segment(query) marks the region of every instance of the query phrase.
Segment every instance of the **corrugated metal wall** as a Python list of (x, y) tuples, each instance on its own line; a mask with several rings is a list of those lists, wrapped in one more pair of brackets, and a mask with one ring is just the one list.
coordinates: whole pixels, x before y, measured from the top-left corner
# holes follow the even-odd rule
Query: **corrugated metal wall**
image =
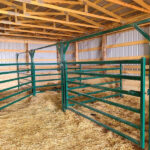
[(69, 61), (75, 61), (75, 43), (71, 43), (68, 48), (66, 55), (66, 60)]
[[(145, 39), (138, 31), (134, 30), (128, 30), (126, 31), (120, 32), (107, 35), (107, 46), (106, 44), (107, 52), (106, 50), (107, 56), (106, 60), (111, 60), (112, 58), (117, 59), (121, 59), (129, 57), (138, 56), (147, 56), (149, 53), (148, 43)], [(83, 41), (78, 42), (78, 54), (79, 58), (78, 59), (79, 61), (98, 60), (102, 57), (101, 50), (102, 44), (102, 40), (99, 36), (98, 38), (91, 39)], [(0, 39), (0, 63), (8, 63), (15, 62), (16, 54), (17, 52), (21, 52), (25, 50), (25, 42), (24, 40), (20, 41), (7, 41)], [(35, 61), (38, 62), (57, 62), (57, 51), (55, 45), (54, 47), (50, 47), (40, 50), (35, 53)], [(69, 47), (66, 56), (67, 61), (75, 61), (75, 43), (71, 43)], [(44, 43), (44, 44), (36, 42), (29, 42), (29, 49), (37, 48), (48, 45), (48, 43)], [(150, 34), (150, 26), (146, 26), (142, 28), (145, 29), (143, 30)], [(20, 57), (22, 57), (22, 60), (25, 56), (26, 55)]]
[(17, 52), (21, 52), (24, 51), (24, 43), (18, 43), (12, 42), (0, 41), (0, 63), (11, 63), (16, 62), (16, 54)]
[[(107, 58), (120, 57), (137, 56), (144, 56), (149, 54), (148, 41), (146, 44), (144, 41), (145, 39), (138, 31), (134, 30), (128, 30), (123, 32), (117, 33), (115, 33), (107, 36), (107, 46), (110, 47), (110, 45), (114, 48), (107, 48)], [(143, 28), (145, 32), (149, 33), (150, 35), (150, 26), (148, 26)], [(133, 44), (133, 45), (126, 44), (128, 45), (126, 46), (122, 46), (118, 44), (124, 43), (128, 43), (129, 42), (133, 42)], [(136, 41), (143, 41), (143, 43), (139, 44), (134, 43)]]
[(100, 61), (101, 55), (101, 38), (94, 38), (96, 39), (92, 39), (84, 41), (79, 42), (78, 46), (79, 52), (79, 61), (85, 61), (99, 59)]
[[(56, 46), (52, 46), (54, 47), (49, 47), (38, 50), (35, 51), (35, 53), (34, 58), (35, 62), (50, 63), (57, 63), (57, 50)], [(34, 49), (38, 49), (40, 47), (48, 46), (45, 44), (35, 44), (29, 43), (29, 50)]]

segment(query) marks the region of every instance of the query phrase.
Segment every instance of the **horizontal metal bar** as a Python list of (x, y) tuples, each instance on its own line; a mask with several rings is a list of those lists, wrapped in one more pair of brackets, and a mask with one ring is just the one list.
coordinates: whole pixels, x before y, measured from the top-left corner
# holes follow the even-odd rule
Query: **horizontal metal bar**
[(141, 59), (137, 59), (139, 60), (121, 60), (107, 61), (88, 61), (74, 62), (67, 62), (67, 64), (140, 64), (141, 63)]
[[(73, 84), (84, 85), (84, 87), (81, 86), (81, 88), (90, 87), (101, 89), (108, 91), (116, 92), (129, 95), (140, 97), (141, 96), (141, 92), (134, 91), (130, 90), (132, 91), (128, 91), (119, 89), (110, 88), (108, 87), (104, 87), (99, 85), (95, 85), (83, 83), (77, 82), (67, 81)], [(78, 88), (75, 87), (71, 87), (73, 88), (68, 88), (69, 90), (76, 89)]]
[(31, 63), (6, 63), (4, 64), (0, 64), (0, 66), (11, 66), (24, 65), (31, 65)]
[(11, 79), (7, 80), (0, 81), (0, 83), (2, 83), (14, 81), (20, 79), (25, 79), (31, 77), (31, 75), (28, 76), (16, 78)]
[(75, 94), (79, 94), (86, 97), (98, 100), (98, 101), (111, 105), (122, 108), (128, 110), (138, 113), (140, 113), (140, 110), (135, 108), (129, 107), (131, 106), (126, 106), (121, 104), (106, 100), (102, 98), (98, 98), (93, 96), (78, 92), (69, 90), (67, 91)]
[(66, 68), (69, 69), (81, 69), (79, 68), (75, 68), (71, 67), (73, 68)]
[(0, 110), (1, 110), (9, 106), (18, 102), (31, 96), (33, 94), (28, 94), (30, 95), (27, 95), (19, 99), (7, 104), (8, 105), (5, 105), (1, 107), (0, 106)]
[(55, 68), (47, 69), (49, 68), (45, 69), (35, 69), (35, 71), (39, 71), (48, 70), (62, 70), (59, 68)]
[(140, 143), (140, 142), (133, 138), (129, 136), (124, 134), (125, 133), (121, 133), (121, 132), (106, 125), (100, 122), (99, 122), (96, 120), (88, 116), (81, 113), (74, 109), (69, 107), (68, 110), (70, 110), (83, 117), (101, 126), (119, 135), (133, 142), (134, 143), (139, 145)]
[[(83, 69), (79, 72), (84, 72), (82, 73), (87, 72), (91, 72), (98, 71), (102, 71), (115, 70), (120, 70), (120, 68), (100, 68), (96, 69), (84, 69), (86, 70)], [(75, 71), (73, 72), (77, 72), (79, 71)]]
[(100, 78), (104, 78), (106, 77), (101, 77), (97, 76), (99, 77), (95, 76), (96, 77), (91, 77), (79, 78), (81, 77), (68, 78), (70, 81), (70, 78), (72, 82), (72, 78), (74, 80), (81, 80), (79, 79), (83, 80), (87, 80)]
[(32, 89), (33, 88), (28, 88), (30, 89), (26, 89), (16, 93), (10, 95), (0, 99), (0, 101), (3, 101), (14, 96), (16, 96), (23, 93), (28, 91)]
[[(0, 66), (15, 66), (20, 65), (18, 66), (24, 65), (22, 66), (26, 65), (27, 66), (32, 64), (30, 63), (7, 63), (3, 64), (0, 64)], [(60, 65), (60, 63), (34, 63), (34, 65)]]
[(48, 85), (36, 86), (36, 88), (48, 87), (62, 85), (60, 84), (51, 84), (53, 85)]
[(57, 43), (53, 44), (52, 44), (41, 47), (34, 49), (30, 49), (30, 51), (35, 51), (40, 50), (45, 48), (49, 48), (57, 45)]
[[(107, 92), (107, 90), (99, 90), (97, 91), (85, 93), (85, 94), (89, 95), (102, 93), (105, 92)], [(72, 98), (79, 97), (77, 96), (71, 95), (73, 96), (68, 96), (68, 98)], [(120, 89), (120, 87), (116, 87), (118, 88), (113, 88), (116, 89)], [(120, 94), (120, 93), (119, 92), (119, 94)]]
[(25, 70), (12, 71), (2, 72), (0, 72), (0, 75), (6, 74), (10, 74), (20, 72), (22, 72), (31, 71), (28, 69)]
[[(10, 90), (16, 88), (18, 88), (18, 85), (15, 85), (17, 86), (14, 86), (0, 90), (0, 92), (2, 92)], [(32, 81), (25, 83), (19, 85), (21, 87), (25, 85), (27, 85), (33, 82), (30, 82)]]
[(57, 81), (62, 79), (50, 79), (48, 80), (36, 80), (36, 82), (40, 82), (53, 81)]
[[(115, 95), (111, 95), (103, 97), (101, 98), (105, 99), (115, 97), (120, 96), (120, 94), (113, 94)], [(98, 100), (92, 99), (89, 100), (81, 101), (81, 103), (89, 103), (97, 101)], [(70, 99), (75, 98), (73, 97), (70, 96), (70, 97), (67, 98)], [(69, 106), (74, 106), (74, 104), (69, 104)]]
[(60, 73), (56, 74), (58, 73), (54, 74), (38, 74), (35, 76), (49, 76), (58, 75), (62, 75)]
[[(113, 84), (120, 83), (120, 80), (116, 81), (109, 82), (101, 83), (93, 84), (96, 85), (100, 85)], [(87, 87), (88, 86), (84, 86), (82, 87), (81, 85), (81, 88)], [(73, 81), (68, 80), (68, 82), (72, 82)], [(77, 83), (77, 82), (73, 82), (75, 83)], [(79, 83), (80, 82), (78, 82), (78, 83)]]
[(68, 100), (71, 102), (79, 105), (89, 109), (96, 112), (101, 114), (105, 116), (120, 122), (130, 126), (137, 129), (140, 129), (140, 126), (137, 125), (132, 123), (132, 122), (127, 121), (118, 117), (112, 115), (102, 111), (94, 108), (85, 104), (78, 102), (74, 100)]
[[(88, 95), (96, 94), (100, 93), (107, 92), (106, 90), (101, 90), (92, 92), (85, 93)], [(118, 88), (120, 87), (116, 88), (114, 89), (120, 89)]]
[(132, 80), (141, 80), (141, 77), (139, 76), (135, 76), (121, 75), (115, 74), (117, 75), (113, 74), (108, 74), (94, 73), (83, 73), (79, 71), (78, 72), (76, 71), (72, 72), (68, 72), (68, 74), (78, 74), (92, 76), (106, 77), (113, 78), (125, 79)]

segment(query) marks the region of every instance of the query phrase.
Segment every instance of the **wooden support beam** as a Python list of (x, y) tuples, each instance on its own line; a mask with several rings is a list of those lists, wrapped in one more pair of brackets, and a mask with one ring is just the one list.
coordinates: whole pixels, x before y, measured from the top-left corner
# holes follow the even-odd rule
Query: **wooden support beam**
[(27, 3), (23, 2), (23, 14), (27, 13), (26, 12), (26, 4)]
[(1, 33), (0, 31), (0, 36), (8, 36), (21, 37), (33, 38), (42, 39), (48, 39), (46, 40), (50, 39), (48, 40), (55, 41), (59, 39), (57, 38), (50, 37), (42, 36), (36, 36), (32, 35), (20, 34), (6, 33)]
[[(15, 22), (18, 22), (18, 19), (16, 15), (15, 16)], [(17, 14), (17, 9), (15, 9), (15, 13)]]
[[(95, 18), (107, 20), (109, 21), (120, 22), (120, 20), (109, 17), (107, 17), (103, 16), (90, 13), (88, 13), (72, 9), (62, 7), (50, 4), (35, 2), (37, 1), (29, 0), (31, 1), (26, 1), (26, 3), (37, 6), (42, 7), (43, 7), (56, 10), (64, 12), (68, 12), (81, 15)], [(14, 0), (18, 2), (22, 2), (25, 0)]]
[(26, 57), (26, 63), (29, 63), (29, 50), (28, 43), (26, 42), (24, 43), (25, 47)]
[(58, 26), (56, 29), (56, 27), (41, 25), (28, 24), (20, 23), (14, 23), (16, 22), (2, 20), (1, 22), (0, 20), (0, 24), (5, 24), (18, 26), (22, 26), (30, 28), (32, 27), (33, 28), (37, 28), (46, 29), (59, 31), (68, 32), (80, 33), (84, 33), (85, 32), (71, 29), (58, 28)]
[[(5, 0), (0, 0), (0, 3), (4, 4), (4, 5), (12, 7), (13, 9), (16, 8), (22, 11), (22, 6), (16, 4), (12, 2), (10, 2), (10, 0), (9, 1)], [(27, 11), (30, 11), (28, 8)]]
[(106, 1), (114, 3), (119, 5), (133, 9), (146, 13), (150, 14), (150, 9), (148, 10), (145, 9), (131, 4), (129, 4), (119, 0), (106, 0)]
[[(24, 44), (25, 50), (26, 54), (25, 52), (26, 58), (25, 59), (25, 63), (29, 63), (29, 50), (28, 43), (26, 41)], [(29, 69), (29, 65), (26, 65), (27, 69)], [(28, 72), (29, 72), (29, 71), (28, 70)]]
[(42, 0), (45, 2), (51, 4), (63, 4), (76, 5), (82, 5), (82, 3), (78, 1), (62, 0), (52, 0), (54, 1), (46, 0)]
[(150, 10), (150, 5), (146, 3), (142, 0), (132, 0), (135, 2), (139, 5), (148, 10)]
[(12, 27), (6, 28), (8, 27), (0, 27), (0, 30), (8, 31), (17, 32), (31, 33), (34, 34), (40, 34), (50, 36), (66, 37), (73, 37), (73, 35), (69, 34), (71, 35), (67, 34), (63, 34), (48, 32), (44, 31), (42, 32), (35, 30), (24, 30), (26, 29), (22, 30), (24, 29), (19, 29)]
[(9, 15), (10, 16), (14, 16), (26, 18), (30, 19), (41, 20), (49, 22), (54, 22), (62, 24), (66, 24), (71, 25), (80, 26), (90, 28), (94, 28), (95, 29), (99, 28), (99, 27), (92, 25), (82, 23), (70, 22), (61, 20), (48, 18), (36, 16), (26, 15), (19, 13), (12, 12), (8, 11), (0, 10), (0, 14)]
[[(106, 14), (119, 20), (123, 19), (118, 15), (114, 13), (113, 12), (106, 9), (88, 0), (84, 0), (85, 3), (89, 6), (97, 10)], [(81, 1), (83, 0), (79, 0)]]
[(58, 48), (57, 51), (57, 62), (60, 63), (60, 54)]
[(108, 36), (104, 35), (102, 37), (102, 51), (101, 56), (102, 54), (102, 60), (105, 61), (106, 59), (106, 53), (107, 47), (106, 49), (107, 41), (107, 37)]
[(75, 61), (78, 62), (79, 60), (79, 55), (78, 42), (75, 42)]

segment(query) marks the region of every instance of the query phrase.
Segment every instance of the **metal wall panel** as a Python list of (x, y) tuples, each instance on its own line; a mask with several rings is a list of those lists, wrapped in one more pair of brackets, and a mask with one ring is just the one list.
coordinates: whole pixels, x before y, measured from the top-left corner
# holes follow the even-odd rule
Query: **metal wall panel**
[(67, 52), (66, 53), (66, 60), (69, 61), (75, 61), (75, 43), (71, 43), (68, 48)]
[[(42, 44), (35, 44), (29, 43), (29, 50), (33, 49), (37, 49), (37, 51), (35, 51), (35, 53), (34, 57), (35, 61), (41, 63), (39, 62), (46, 63), (56, 63), (57, 61), (57, 50), (56, 46), (49, 47), (38, 50), (38, 48), (43, 47), (48, 45)], [(49, 52), (42, 52), (42, 50), (45, 51), (43, 50), (50, 51), (56, 51), (51, 53)], [(44, 60), (45, 58), (45, 62)], [(37, 60), (39, 61), (36, 61)]]
[[(115, 57), (119, 57), (136, 56), (141, 56), (148, 55), (149, 53), (149, 51), (148, 44), (139, 44), (135, 45), (127, 46), (112, 48), (108, 48), (107, 51), (107, 58)], [(136, 30), (131, 30), (122, 32), (119, 33), (115, 33), (107, 36), (107, 45), (115, 45), (117, 44), (131, 42), (145, 40), (145, 38)], [(148, 33), (150, 33), (150, 26), (146, 26), (148, 27), (143, 27), (143, 30)]]
[[(92, 39), (84, 41), (79, 42), (78, 46), (79, 52), (79, 60), (92, 59), (102, 58), (101, 57), (101, 49), (100, 51), (101, 43), (101, 38), (96, 38)], [(91, 51), (89, 50), (93, 48), (97, 48), (98, 49), (94, 50)], [(84, 51), (84, 50), (88, 50), (89, 51)]]
[(11, 63), (16, 62), (16, 54), (17, 52), (25, 50), (24, 49), (24, 43), (20, 43), (10, 42), (0, 41), (0, 63)]

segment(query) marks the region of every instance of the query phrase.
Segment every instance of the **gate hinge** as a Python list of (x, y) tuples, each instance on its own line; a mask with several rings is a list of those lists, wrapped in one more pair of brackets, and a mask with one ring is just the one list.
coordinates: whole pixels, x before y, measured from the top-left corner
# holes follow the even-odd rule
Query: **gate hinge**
[(148, 89), (147, 92), (148, 95), (150, 95), (150, 89)]

